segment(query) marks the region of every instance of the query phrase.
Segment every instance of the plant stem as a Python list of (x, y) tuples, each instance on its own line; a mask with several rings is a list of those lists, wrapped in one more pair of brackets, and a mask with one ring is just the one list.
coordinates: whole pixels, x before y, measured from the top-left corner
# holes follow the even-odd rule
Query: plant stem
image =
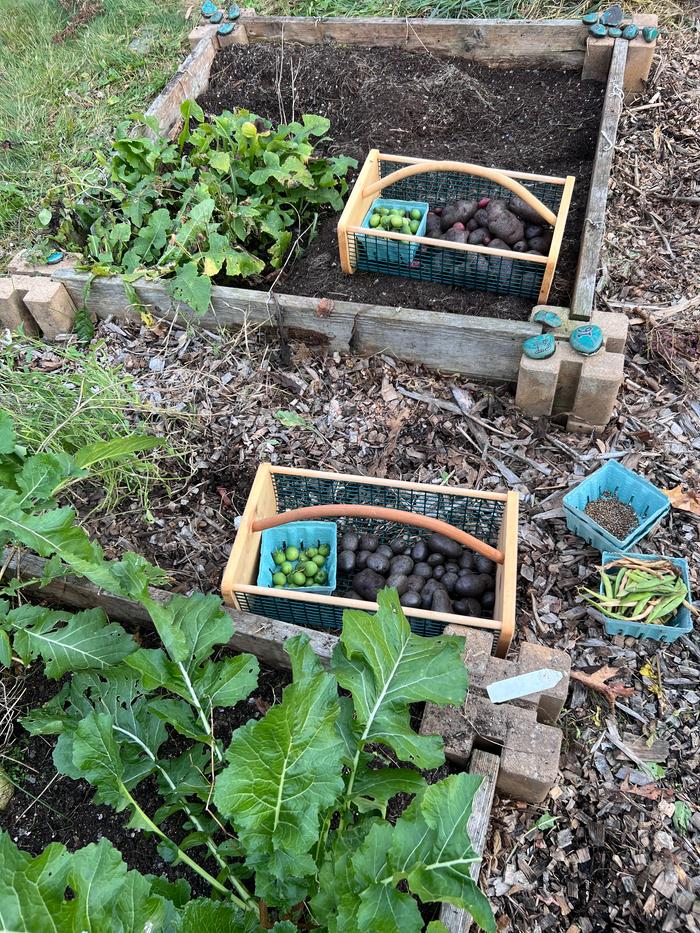
[(188, 691), (192, 699), (192, 702), (197, 712), (206, 734), (212, 739), (212, 747), (219, 762), (223, 762), (223, 755), (219, 748), (216, 746), (213, 734), (208, 720), (201, 705), (200, 701), (192, 684), (186, 669), (182, 662), (177, 662), (180, 671)]
[(176, 849), (178, 858), (198, 874), (214, 889), (228, 897), (238, 906), (246, 910), (257, 910), (256, 906), (251, 901), (247, 903), (235, 895), (182, 850), (149, 818), (122, 783), (120, 790), (145, 824), (151, 831)]

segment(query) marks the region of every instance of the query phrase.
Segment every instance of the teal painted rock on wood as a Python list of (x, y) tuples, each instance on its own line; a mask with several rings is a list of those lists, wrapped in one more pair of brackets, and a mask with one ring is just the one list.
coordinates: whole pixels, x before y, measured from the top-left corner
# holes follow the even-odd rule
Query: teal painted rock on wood
[(622, 38), (622, 31), (619, 27), (615, 27), (609, 26), (607, 29), (608, 36), (612, 38)]
[(644, 27), (642, 32), (644, 40), (648, 43), (652, 43), (659, 37), (660, 33), (658, 27), (649, 26)]
[(585, 355), (592, 355), (600, 349), (603, 343), (603, 334), (601, 328), (597, 325), (583, 325), (575, 329), (570, 336), (570, 344), (575, 351)]
[(219, 10), (212, 14), (209, 21), (213, 24), (218, 24), (222, 22), (223, 18), (223, 11)]
[(597, 23), (589, 27), (589, 33), (595, 38), (603, 38), (607, 36), (607, 29), (603, 24)]
[(213, 0), (205, 0), (201, 7), (201, 12), (204, 17), (208, 18), (212, 16), (217, 10), (217, 5), (211, 1)]
[(47, 264), (52, 265), (56, 264), (62, 261), (64, 257), (64, 253), (59, 250), (53, 252), (47, 257), (46, 262)]
[(528, 358), (536, 360), (546, 359), (552, 356), (556, 349), (556, 342), (554, 337), (550, 334), (544, 334), (542, 335), (534, 336), (526, 339), (523, 343), (523, 352)]
[(239, 18), (241, 14), (240, 8), (236, 4), (229, 7), (227, 14), (227, 19), (231, 21)]
[(624, 15), (622, 8), (619, 4), (615, 4), (604, 12), (600, 18), (601, 23), (607, 26), (618, 27), (623, 23)]
[(639, 32), (639, 27), (634, 24), (628, 24), (622, 31), (622, 38), (630, 41), (634, 39), (638, 36)]
[(229, 22), (227, 22), (220, 25), (217, 30), (217, 35), (226, 36), (232, 33), (236, 27), (236, 24)]
[(533, 321), (540, 323), (546, 326), (555, 328), (561, 326), (562, 320), (559, 315), (552, 311), (542, 309), (536, 312), (533, 317)]
[(582, 17), (582, 23), (586, 25), (592, 25), (598, 22), (598, 13), (591, 11), (592, 12), (585, 13)]

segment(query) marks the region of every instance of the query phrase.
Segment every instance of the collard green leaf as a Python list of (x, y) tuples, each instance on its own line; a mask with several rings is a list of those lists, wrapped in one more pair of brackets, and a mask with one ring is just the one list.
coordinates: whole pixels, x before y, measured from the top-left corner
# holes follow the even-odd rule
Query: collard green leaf
[(76, 728), (73, 740), (73, 762), (84, 778), (96, 788), (95, 802), (108, 804), (118, 811), (123, 810), (129, 802), (125, 793), (123, 764), (113, 732), (113, 718), (107, 713), (90, 713)]
[[(333, 805), (342, 788), (341, 741), (335, 724), (339, 711), (335, 678), (326, 673), (317, 673), (287, 687), (280, 704), (270, 709), (260, 722), (250, 722), (235, 732), (226, 755), (229, 765), (218, 778), (213, 798), (218, 810), (234, 824), (248, 857), (248, 863), (259, 867), (259, 877), (264, 876), (273, 855), (297, 856), (297, 865), (307, 869), (301, 860), (319, 836), (319, 811)], [(297, 650), (297, 662), (307, 672), (313, 661), (302, 661)]]
[(12, 454), (15, 450), (16, 440), (12, 418), (6, 410), (0, 409), (0, 455)]
[(426, 787), (426, 782), (420, 772), (401, 768), (383, 768), (379, 769), (363, 768), (358, 774), (353, 789), (353, 800), (361, 811), (377, 809), (385, 816), (387, 805), (390, 799), (400, 793), (409, 794), (418, 794)]
[(248, 912), (241, 911), (231, 904), (204, 899), (199, 899), (190, 902), (186, 905), (178, 933), (239, 933), (260, 933), (261, 928), (255, 916)]
[(459, 637), (445, 636), (427, 638), (413, 634), (402, 610), (396, 591), (385, 589), (378, 594), (379, 611), (373, 616), (353, 609), (344, 613), (341, 640), (333, 655), (333, 669), (341, 686), (352, 692), (357, 721), (362, 726), (361, 743), (374, 742), (388, 744), (401, 759), (422, 768), (437, 767), (444, 762), (443, 744), (440, 736), (419, 736), (410, 727), (409, 703), (429, 701), (442, 705), (461, 705), (466, 694), (467, 674), (460, 655), (464, 643)]
[(68, 612), (50, 610), (43, 607), (26, 604), (8, 613), (3, 622), (3, 627), (11, 626), (14, 633), (14, 650), (26, 665), (39, 657), (44, 661), (46, 677), (56, 679), (71, 671), (102, 670), (117, 664), (138, 647), (130, 635), (118, 624), (109, 622), (103, 610), (96, 608), (73, 614)]
[(174, 933), (180, 922), (176, 908), (163, 894), (172, 892), (172, 886), (128, 870), (118, 851), (104, 838), (73, 853), (58, 843), (52, 843), (39, 855), (34, 858), (16, 847), (7, 833), (0, 831), (0, 929), (5, 933), (76, 933), (80, 931), (95, 933)]
[(423, 922), (417, 903), (409, 894), (397, 890), (394, 885), (385, 883), (386, 877), (391, 878), (392, 873), (387, 859), (393, 833), (391, 824), (384, 822), (374, 825), (362, 845), (352, 858), (356, 892), (360, 896), (357, 908), (355, 930), (382, 933), (421, 933)]
[(168, 284), (168, 289), (173, 298), (186, 304), (198, 314), (202, 316), (207, 313), (211, 299), (212, 285), (211, 279), (206, 275), (200, 275), (196, 262), (188, 262), (177, 269), (175, 276)]
[(15, 477), (16, 486), (22, 494), (18, 503), (23, 506), (27, 503), (33, 507), (51, 500), (57, 488), (64, 484), (69, 480), (80, 478), (87, 475), (68, 454), (39, 453), (27, 459)]

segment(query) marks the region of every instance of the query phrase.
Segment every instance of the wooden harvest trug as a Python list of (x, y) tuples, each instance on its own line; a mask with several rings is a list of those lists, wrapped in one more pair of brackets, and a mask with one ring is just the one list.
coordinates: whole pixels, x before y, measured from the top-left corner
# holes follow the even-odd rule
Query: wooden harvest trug
[[(412, 608), (404, 610), (415, 633), (426, 635), (439, 635), (447, 624), (492, 631), (496, 653), (505, 655), (514, 633), (517, 553), (518, 493), (494, 493), (447, 487), (261, 464), (257, 471), (223, 577), (221, 591), (228, 606), (298, 625), (339, 633), (344, 609), (358, 609), (373, 613), (378, 608), (376, 602), (323, 595), (291, 589), (276, 589), (256, 586), (262, 529), (291, 521), (338, 516), (340, 530), (354, 529), (377, 534), (385, 540), (402, 533), (412, 540), (420, 537), (410, 526), (438, 530), (496, 561), (494, 618), (489, 619)], [(405, 528), (397, 528), (396, 522), (402, 522)]]
[[(502, 170), (457, 161), (431, 160), (384, 154), (373, 148), (369, 153), (347, 202), (337, 228), (341, 266), (347, 274), (359, 269), (399, 275), (501, 294), (521, 295), (545, 304), (548, 298), (559, 254), (575, 180), (573, 176), (563, 178)], [(428, 202), (434, 208), (453, 200), (517, 196), (551, 228), (552, 238), (547, 256), (458, 242), (363, 226), (363, 221), (379, 193), (386, 197)], [(393, 243), (414, 244), (411, 263), (393, 260), (401, 254), (388, 248)]]

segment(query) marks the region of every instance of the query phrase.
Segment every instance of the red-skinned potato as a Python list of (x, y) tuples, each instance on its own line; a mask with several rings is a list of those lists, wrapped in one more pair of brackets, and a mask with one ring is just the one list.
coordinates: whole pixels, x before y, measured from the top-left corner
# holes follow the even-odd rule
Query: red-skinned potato
[(460, 231), (464, 231), (465, 230), (465, 226), (462, 222), (458, 222), (454, 224), (453, 225), (452, 229)]
[(471, 232), (479, 228), (479, 224), (475, 218), (473, 218), (467, 223), (466, 227), (467, 231)]

